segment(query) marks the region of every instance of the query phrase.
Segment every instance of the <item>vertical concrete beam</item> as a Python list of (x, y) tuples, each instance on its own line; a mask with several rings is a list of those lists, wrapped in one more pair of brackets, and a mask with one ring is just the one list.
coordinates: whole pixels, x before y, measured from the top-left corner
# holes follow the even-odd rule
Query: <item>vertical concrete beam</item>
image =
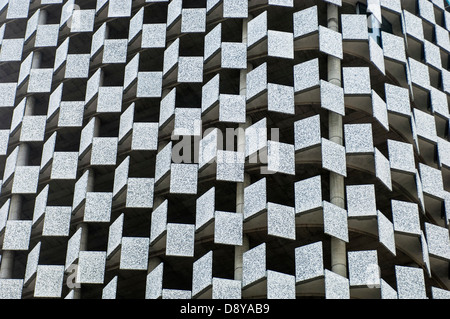
[[(14, 261), (15, 257), (15, 252), (11, 250), (12, 251), (3, 251), (0, 267), (0, 279), (9, 279), (13, 278)], [(18, 194), (13, 194), (11, 197), (10, 205), (9, 209), (8, 220), (20, 220), (21, 218), (23, 199), (22, 195)], [(27, 166), (29, 161), (30, 151), (30, 146), (26, 143), (19, 143), (19, 151), (16, 163), (16, 166)], [(35, 99), (32, 95), (27, 98), (24, 115), (28, 116), (34, 114), (35, 104)], [(40, 66), (41, 62), (41, 54), (34, 54), (33, 60), (32, 67), (35, 68)], [(46, 15), (43, 15), (45, 20)], [(40, 19), (40, 22), (45, 21)]]
[[(160, 258), (158, 257), (149, 257), (148, 262), (147, 275), (151, 272), (162, 262)], [(153, 210), (158, 207), (164, 202), (165, 198), (162, 196), (155, 196), (153, 202)], [(159, 139), (158, 144), (157, 153), (159, 153), (167, 144), (168, 143), (164, 143), (160, 140)], [(170, 89), (164, 89), (162, 93), (162, 98), (166, 97), (169, 92), (170, 94)], [(149, 253), (150, 255), (151, 251), (149, 248)]]
[[(242, 280), (243, 253), (249, 249), (249, 238), (243, 233), (243, 244), (240, 246), (235, 246), (234, 275), (234, 280)], [(246, 173), (244, 173), (244, 183), (237, 183), (236, 188), (236, 213), (243, 215), (244, 199), (244, 188), (250, 184), (250, 176)], [(239, 125), (237, 140), (237, 151), (245, 153), (245, 129), (252, 124), (251, 122), (251, 118), (247, 116), (246, 119), (246, 123)], [(247, 90), (247, 73), (251, 71), (253, 65), (248, 64), (246, 69), (240, 71), (240, 95), (246, 96)], [(242, 42), (247, 45), (248, 33), (248, 23), (252, 18), (250, 14), (247, 19), (242, 20)]]
[[(77, 226), (77, 230), (81, 228), (80, 251), (87, 251), (88, 249), (89, 227), (88, 223), (81, 221)], [(89, 173), (88, 178), (86, 192), (93, 192), (95, 184), (95, 172), (93, 168), (88, 168)], [(99, 136), (99, 134), (101, 123), (97, 117), (95, 124), (93, 136), (95, 137)], [(74, 290), (73, 299), (81, 299), (81, 287), (75, 287)]]
[[(331, 240), (331, 253), (332, 271), (344, 277), (347, 277), (346, 243), (339, 239), (332, 237)], [(330, 174), (330, 202), (342, 208), (345, 208), (345, 190), (344, 177), (331, 171)], [(329, 139), (334, 142), (340, 145), (343, 145), (343, 119), (341, 115), (333, 112), (329, 112)], [(332, 56), (328, 56), (328, 81), (333, 84), (342, 87), (341, 63), (340, 59)], [(333, 4), (327, 4), (327, 18), (328, 28), (337, 32), (339, 31), (339, 7)]]

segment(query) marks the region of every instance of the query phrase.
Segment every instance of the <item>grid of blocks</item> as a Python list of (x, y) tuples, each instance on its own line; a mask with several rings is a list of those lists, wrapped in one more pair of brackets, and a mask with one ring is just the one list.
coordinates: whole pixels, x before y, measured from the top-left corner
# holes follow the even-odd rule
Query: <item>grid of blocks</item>
[[(450, 151), (449, 123), (450, 73), (450, 15), (443, 0), (283, 0), (0, 0), (0, 245), (1, 249), (0, 298), (93, 298), (103, 299), (212, 298), (375, 298), (390, 299), (449, 298)], [(347, 277), (331, 271), (331, 237), (346, 243)], [(345, 182), (344, 208), (331, 203), (329, 174), (340, 174)], [(342, 115), (343, 142), (338, 144), (328, 136), (330, 111)], [(342, 85), (338, 86), (327, 78), (328, 56), (341, 60)], [(339, 31), (327, 27), (327, 7), (339, 6)], [(373, 18), (383, 23), (378, 35), (374, 34)]]

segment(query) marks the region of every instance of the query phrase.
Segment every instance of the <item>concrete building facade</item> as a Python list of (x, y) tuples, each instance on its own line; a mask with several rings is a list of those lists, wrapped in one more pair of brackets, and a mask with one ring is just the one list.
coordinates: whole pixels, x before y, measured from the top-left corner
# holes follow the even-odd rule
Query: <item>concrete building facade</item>
[(450, 297), (450, 128), (449, 124), (450, 76), (450, 12), (443, 0), (0, 0), (0, 299), (60, 298), (71, 299), (240, 299), (253, 298), (285, 299), (311, 298), (342, 299), (446, 299)]

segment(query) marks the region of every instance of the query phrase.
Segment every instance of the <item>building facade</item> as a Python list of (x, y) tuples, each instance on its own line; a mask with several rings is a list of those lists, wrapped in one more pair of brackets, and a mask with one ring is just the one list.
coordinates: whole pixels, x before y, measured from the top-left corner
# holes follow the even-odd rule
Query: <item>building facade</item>
[(449, 98), (450, 12), (443, 0), (6, 0), (0, 2), (0, 248), (0, 297), (7, 299), (53, 298), (80, 299), (242, 299), (249, 298), (403, 299), (450, 298), (450, 157)]

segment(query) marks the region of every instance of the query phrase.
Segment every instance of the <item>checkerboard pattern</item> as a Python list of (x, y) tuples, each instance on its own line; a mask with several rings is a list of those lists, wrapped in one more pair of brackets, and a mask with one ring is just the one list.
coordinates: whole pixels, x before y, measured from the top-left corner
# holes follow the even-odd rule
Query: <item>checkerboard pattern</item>
[[(144, 299), (195, 298), (289, 298), (317, 296), (332, 298), (450, 298), (449, 262), (450, 178), (450, 131), (449, 127), (450, 73), (450, 15), (443, 0), (366, 0), (356, 8), (353, 1), (329, 0), (33, 0), (0, 0), (0, 255), (0, 299), (36, 298)], [(330, 239), (334, 237), (346, 242), (347, 277), (332, 273)], [(342, 175), (345, 185), (345, 207), (337, 207), (330, 198), (329, 174)], [(330, 112), (342, 115), (343, 143), (337, 144), (328, 134)], [(327, 60), (329, 56), (341, 60), (341, 86), (327, 78)], [(327, 27), (327, 6), (339, 6), (339, 31)]]

